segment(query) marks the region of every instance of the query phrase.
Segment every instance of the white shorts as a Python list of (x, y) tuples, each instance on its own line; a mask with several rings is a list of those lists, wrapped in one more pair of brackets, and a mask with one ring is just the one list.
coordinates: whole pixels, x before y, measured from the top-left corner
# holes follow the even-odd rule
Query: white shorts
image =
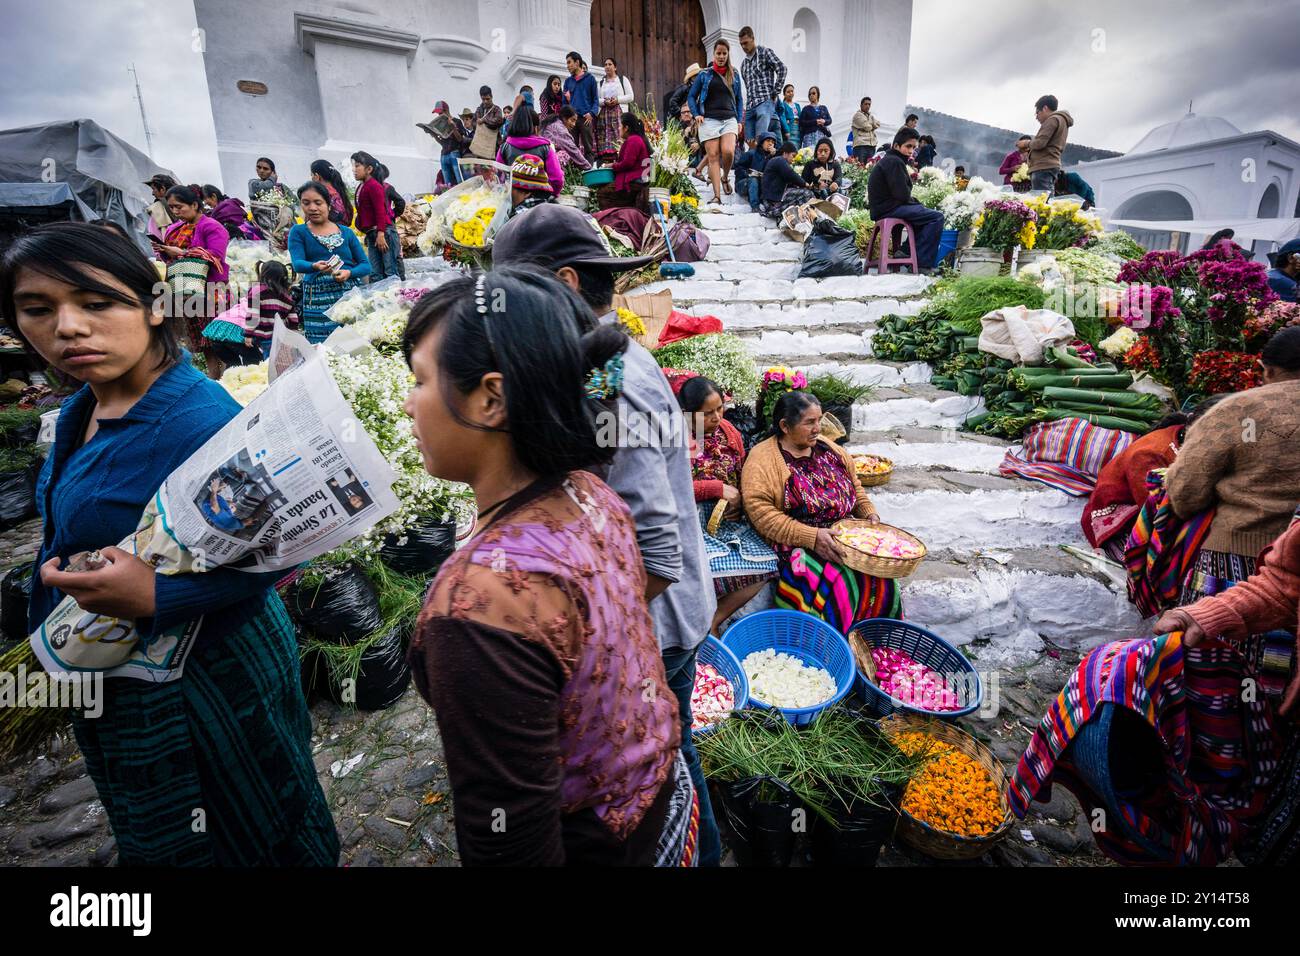
[(734, 117), (723, 120), (712, 119), (704, 117), (698, 131), (700, 143), (718, 139), (726, 133), (737, 135), (739, 130), (739, 123)]

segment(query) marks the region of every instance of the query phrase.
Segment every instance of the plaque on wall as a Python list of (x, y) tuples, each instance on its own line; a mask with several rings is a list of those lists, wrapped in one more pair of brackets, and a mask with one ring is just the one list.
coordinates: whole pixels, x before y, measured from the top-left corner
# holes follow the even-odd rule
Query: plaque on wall
[(268, 88), (266, 84), (258, 81), (246, 80), (237, 81), (237, 88), (244, 93), (258, 96), (268, 94)]

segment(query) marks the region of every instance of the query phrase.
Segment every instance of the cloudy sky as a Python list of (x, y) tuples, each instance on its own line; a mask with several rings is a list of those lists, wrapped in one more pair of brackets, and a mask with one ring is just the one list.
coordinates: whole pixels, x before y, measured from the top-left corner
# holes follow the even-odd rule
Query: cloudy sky
[[(1071, 139), (1090, 146), (1127, 150), (1152, 127), (1182, 115), (1192, 99), (1196, 113), (1221, 115), (1244, 130), (1270, 128), (1300, 141), (1300, 113), (1294, 106), (1300, 80), (1296, 43), (1300, 33), (1300, 4), (1292, 0), (1018, 0), (915, 0), (909, 98), (915, 104), (1012, 129), (1030, 128), (1034, 100), (1045, 91), (1055, 93), (1077, 121)], [(190, 0), (44, 0), (39, 4), (8, 4), (0, 44), (0, 129), (51, 120), (89, 117), (141, 148), (145, 142), (129, 66), (137, 66), (154, 141), (155, 159), (185, 179), (209, 183), (219, 176), (202, 56), (193, 50), (194, 13)]]

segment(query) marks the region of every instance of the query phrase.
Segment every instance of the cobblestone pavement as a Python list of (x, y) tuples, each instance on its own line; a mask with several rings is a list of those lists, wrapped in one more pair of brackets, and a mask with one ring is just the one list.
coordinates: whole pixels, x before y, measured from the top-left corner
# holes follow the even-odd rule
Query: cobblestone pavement
[[(457, 866), (451, 799), (436, 720), (412, 687), (393, 707), (378, 713), (357, 712), (323, 700), (312, 704), (314, 761), (340, 834), (343, 865)], [(0, 865), (108, 866), (117, 859), (109, 824), (70, 732), (0, 768)], [(1078, 659), (1077, 653), (1046, 650), (1039, 660), (1001, 674), (1001, 710), (995, 719), (966, 721), (967, 729), (987, 742), (1006, 767), (1013, 767), (1038, 720)], [(1004, 842), (972, 866), (1077, 865), (1102, 863), (1076, 800), (1063, 788), (1056, 788), (1052, 802), (1038, 807), (1031, 819), (1015, 827)], [(40, 530), (30, 522), (0, 537), (0, 566), (31, 559)], [(881, 854), (881, 866), (935, 865), (902, 845), (894, 843)]]

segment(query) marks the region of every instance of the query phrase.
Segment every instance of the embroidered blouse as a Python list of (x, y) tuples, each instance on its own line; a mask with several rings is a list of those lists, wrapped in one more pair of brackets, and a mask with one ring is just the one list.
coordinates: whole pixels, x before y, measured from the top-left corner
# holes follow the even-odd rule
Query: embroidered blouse
[(667, 809), (666, 780), (681, 740), (676, 699), (668, 687), (644, 597), (645, 580), (630, 512), (613, 491), (593, 475), (575, 471), (560, 486), (542, 490), (498, 518), (446, 562), (431, 587), (408, 653), (418, 688), (437, 713), (456, 805), (457, 837), (463, 862), (474, 864), (628, 863), (650, 861)]

